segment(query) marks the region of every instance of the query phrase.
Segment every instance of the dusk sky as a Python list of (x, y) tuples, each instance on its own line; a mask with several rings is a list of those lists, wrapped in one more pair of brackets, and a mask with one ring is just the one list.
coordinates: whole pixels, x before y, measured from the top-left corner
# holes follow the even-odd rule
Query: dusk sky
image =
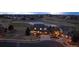
[(79, 12), (0, 12), (0, 14), (46, 14), (59, 15), (79, 15)]

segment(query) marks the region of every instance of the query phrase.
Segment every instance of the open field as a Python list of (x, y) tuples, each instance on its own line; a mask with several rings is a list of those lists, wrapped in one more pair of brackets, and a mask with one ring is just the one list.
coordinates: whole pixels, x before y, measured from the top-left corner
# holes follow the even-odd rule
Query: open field
[(79, 20), (68, 20), (56, 18), (52, 18), (46, 19), (45, 17), (44, 21), (47, 22), (54, 24), (67, 26), (74, 27), (78, 32), (79, 30)]
[[(35, 42), (35, 41), (39, 41), (39, 38), (32, 36), (32, 35), (28, 36), (25, 35), (25, 31), (27, 27), (30, 27), (31, 28), (32, 25), (29, 24), (28, 22), (35, 22), (35, 20), (29, 21), (28, 20), (13, 20), (13, 19), (5, 19), (5, 18), (0, 18), (0, 23), (3, 24), (3, 25), (5, 28), (8, 28), (9, 25), (13, 25), (15, 30), (13, 33), (7, 32), (4, 36), (3, 38), (0, 38), (0, 40), (14, 40), (19, 42), (25, 42), (26, 43), (26, 42)], [(46, 24), (53, 24), (58, 26), (62, 26), (63, 25), (63, 26), (67, 26), (68, 29), (69, 29), (69, 27), (72, 27), (78, 31), (79, 31), (79, 20), (75, 21), (75, 20), (64, 20), (64, 19), (59, 19), (59, 18), (42, 18), (39, 20), (38, 19), (36, 20), (37, 22), (42, 22)], [(60, 40), (57, 40), (57, 38), (54, 39), (54, 38), (51, 38), (51, 40), (54, 40), (57, 42), (61, 43), (62, 41), (61, 39)], [(68, 30), (65, 31), (65, 32), (68, 32)], [(49, 35), (50, 36), (50, 35)], [(56, 41), (57, 40), (57, 41)]]

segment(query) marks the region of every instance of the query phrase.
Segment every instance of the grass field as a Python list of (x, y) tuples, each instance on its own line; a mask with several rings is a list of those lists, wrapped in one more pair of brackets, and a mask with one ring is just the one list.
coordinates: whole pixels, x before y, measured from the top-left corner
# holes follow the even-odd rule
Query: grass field
[(62, 25), (67, 26), (74, 27), (78, 32), (79, 30), (79, 20), (67, 20), (56, 18), (50, 18), (48, 19), (44, 19), (45, 22), (48, 22), (52, 24)]

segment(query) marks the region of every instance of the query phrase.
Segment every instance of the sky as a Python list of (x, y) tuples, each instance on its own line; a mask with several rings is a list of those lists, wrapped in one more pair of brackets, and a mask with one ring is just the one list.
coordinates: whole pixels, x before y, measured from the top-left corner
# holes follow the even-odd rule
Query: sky
[(0, 14), (45, 14), (58, 15), (79, 15), (79, 12), (17, 12), (19, 13), (13, 12), (0, 12)]
[(79, 2), (76, 1), (78, 0), (1, 0), (0, 3), (0, 14), (56, 14), (69, 15), (79, 15)]

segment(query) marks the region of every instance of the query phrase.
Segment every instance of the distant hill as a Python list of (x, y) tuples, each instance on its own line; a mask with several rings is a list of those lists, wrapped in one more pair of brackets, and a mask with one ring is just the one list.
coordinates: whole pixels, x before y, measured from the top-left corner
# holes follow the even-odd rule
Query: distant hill
[(25, 14), (2, 14), (1, 16), (0, 14), (0, 18), (4, 18), (2, 17), (7, 18), (18, 18), (18, 17), (23, 19), (26, 18), (31, 18), (33, 21), (34, 18), (39, 19), (39, 18), (48, 17), (50, 18), (55, 17), (60, 19), (73, 20), (79, 20), (79, 15), (57, 15), (45, 14), (29, 14), (31, 15)]

